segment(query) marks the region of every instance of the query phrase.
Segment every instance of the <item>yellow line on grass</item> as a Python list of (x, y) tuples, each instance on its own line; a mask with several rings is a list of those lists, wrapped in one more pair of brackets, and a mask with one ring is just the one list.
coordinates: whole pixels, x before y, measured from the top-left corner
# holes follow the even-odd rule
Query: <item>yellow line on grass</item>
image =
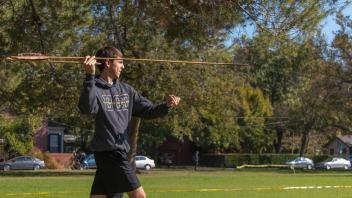
[(352, 188), (352, 186), (290, 186), (286, 187), (268, 187), (248, 188), (224, 188), (204, 189), (149, 189), (151, 190), (146, 189), (147, 192), (158, 192), (162, 193), (173, 192), (222, 192), (241, 191), (265, 191), (284, 190), (295, 190), (314, 189), (327, 189), (336, 188), (334, 189), (343, 188)]
[(33, 196), (31, 195), (46, 196), (52, 194), (70, 194), (81, 193), (84, 191), (63, 191), (59, 192), (16, 192), (6, 193), (2, 193), (6, 196)]

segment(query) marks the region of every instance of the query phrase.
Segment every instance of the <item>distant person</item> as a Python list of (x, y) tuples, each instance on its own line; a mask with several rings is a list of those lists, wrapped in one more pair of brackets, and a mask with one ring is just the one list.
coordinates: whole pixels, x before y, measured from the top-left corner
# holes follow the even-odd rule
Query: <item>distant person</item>
[(83, 151), (81, 151), (79, 155), (79, 160), (80, 164), (84, 164), (83, 163), (86, 157), (86, 153)]
[[(86, 75), (81, 95), (79, 101), (79, 107), (81, 112), (85, 114), (93, 114), (95, 117), (95, 132), (90, 146), (94, 153), (97, 168), (91, 191), (90, 198), (106, 198), (121, 197), (125, 191), (130, 198), (145, 198), (146, 195), (137, 177), (133, 167), (129, 162), (127, 155), (130, 149), (128, 141), (128, 134), (132, 116), (147, 118), (154, 118), (166, 115), (170, 109), (175, 107), (179, 104), (180, 98), (174, 95), (168, 95), (163, 104), (155, 105), (140, 94), (131, 86), (118, 80), (124, 67), (123, 60), (117, 58), (123, 58), (122, 53), (117, 49), (113, 47), (105, 47), (98, 50), (95, 56), (87, 56), (83, 64)], [(100, 63), (98, 67), (100, 71), (100, 75), (96, 77), (95, 68), (95, 63)], [(105, 57), (108, 59), (100, 60), (96, 60), (95, 57)]]
[(194, 165), (194, 170), (196, 171), (199, 164), (199, 152), (197, 149), (193, 157)]
[(173, 164), (173, 160), (174, 154), (166, 154), (165, 158), (165, 162), (168, 168), (171, 168), (169, 167)]

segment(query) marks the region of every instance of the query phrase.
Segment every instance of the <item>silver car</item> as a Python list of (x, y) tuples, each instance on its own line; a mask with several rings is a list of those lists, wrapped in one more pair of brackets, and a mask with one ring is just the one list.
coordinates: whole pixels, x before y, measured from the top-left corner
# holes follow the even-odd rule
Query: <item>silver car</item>
[(333, 158), (329, 161), (327, 161), (319, 163), (316, 166), (316, 168), (323, 168), (327, 170), (334, 169), (343, 169), (347, 170), (348, 169), (352, 166), (351, 165), (350, 161), (347, 160), (343, 158)]
[(21, 157), (16, 157), (7, 161), (1, 163), (1, 165), (0, 165), (4, 171), (13, 170), (23, 170), (28, 169), (37, 170), (41, 169), (45, 167), (45, 165), (44, 161), (43, 161), (31, 156), (19, 156)]
[(135, 159), (136, 164), (136, 168), (141, 169), (150, 170), (150, 169), (155, 167), (155, 163), (154, 160), (151, 159), (145, 156), (136, 156)]
[[(136, 156), (135, 159), (136, 168), (141, 169), (150, 170), (150, 169), (155, 167), (155, 161), (145, 156)], [(89, 169), (93, 168), (93, 169), (97, 168), (95, 159), (93, 154), (89, 155), (88, 155), (81, 165), (81, 169)]]
[(297, 158), (296, 158), (292, 160), (287, 161), (286, 164), (288, 167), (292, 169), (297, 168), (304, 168), (310, 170), (314, 167), (314, 164), (312, 160), (308, 158), (303, 157), (299, 157)]

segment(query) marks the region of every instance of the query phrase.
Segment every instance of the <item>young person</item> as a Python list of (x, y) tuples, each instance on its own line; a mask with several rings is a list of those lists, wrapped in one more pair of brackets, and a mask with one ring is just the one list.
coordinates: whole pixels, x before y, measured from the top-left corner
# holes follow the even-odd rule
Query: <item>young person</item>
[[(122, 53), (117, 49), (113, 47), (105, 47), (98, 50), (95, 56), (86, 56), (83, 66), (86, 73), (86, 77), (83, 85), (83, 89), (79, 101), (79, 108), (82, 113), (95, 115), (95, 132), (91, 144), (91, 148), (94, 152), (97, 168), (91, 191), (91, 198), (112, 198), (116, 193), (119, 197), (122, 193), (126, 192), (130, 198), (145, 198), (146, 195), (137, 177), (132, 165), (128, 162), (127, 155), (130, 149), (128, 142), (128, 133), (130, 126), (131, 117), (134, 116), (145, 118), (153, 118), (166, 115), (170, 109), (175, 107), (179, 104), (180, 98), (174, 95), (167, 96), (165, 102), (159, 105), (155, 105), (141, 95), (131, 86), (118, 80), (121, 73), (124, 67), (123, 60), (119, 59), (115, 60), (108, 59), (102, 60), (96, 60), (95, 57), (119, 58), (123, 58)], [(98, 61), (99, 64), (100, 75), (96, 77), (95, 66)]]

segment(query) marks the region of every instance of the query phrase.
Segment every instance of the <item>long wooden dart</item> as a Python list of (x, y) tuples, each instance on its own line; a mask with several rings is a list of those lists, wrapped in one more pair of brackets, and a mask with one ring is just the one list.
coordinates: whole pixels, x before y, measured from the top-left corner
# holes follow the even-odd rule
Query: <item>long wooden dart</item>
[[(85, 59), (85, 57), (79, 57), (57, 56), (50, 56), (44, 55), (37, 53), (21, 53), (23, 54), (19, 54), (16, 56), (10, 56), (6, 57), (6, 60), (11, 61), (35, 61), (46, 62), (61, 63), (65, 63), (82, 64)], [(215, 65), (226, 65), (245, 66), (249, 66), (248, 64), (240, 63), (234, 63), (212, 62), (194, 61), (174, 60), (152, 59), (148, 59), (142, 58), (144, 59), (136, 58), (114, 58), (98, 57), (94, 57), (98, 60), (121, 60), (132, 61), (153, 62), (164, 62), (169, 63), (190, 64), (194, 64)], [(99, 64), (101, 63), (96, 63)]]

